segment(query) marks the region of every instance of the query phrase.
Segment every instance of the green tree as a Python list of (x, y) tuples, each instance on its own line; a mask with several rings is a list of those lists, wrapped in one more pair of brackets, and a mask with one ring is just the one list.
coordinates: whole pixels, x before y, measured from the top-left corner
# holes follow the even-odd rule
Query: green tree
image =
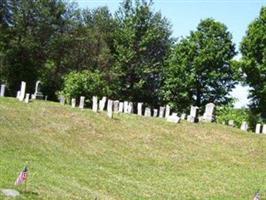
[(256, 18), (249, 26), (245, 36), (242, 41), (240, 49), (242, 54), (242, 70), (246, 83), (252, 88), (250, 91), (250, 97), (252, 101), (251, 108), (254, 113), (259, 115), (265, 119), (266, 119), (266, 33), (266, 7), (262, 7), (260, 13), (259, 17)]
[(159, 101), (159, 90), (161, 85), (162, 73), (164, 66), (164, 61), (169, 52), (171, 44), (170, 33), (171, 35), (170, 26), (167, 20), (161, 16), (160, 12), (152, 12), (152, 1), (137, 1), (125, 0), (116, 14), (116, 18), (118, 26), (114, 37), (114, 41), (115, 53), (114, 51), (115, 63), (112, 71), (113, 75), (113, 87), (116, 92), (115, 96), (121, 99), (125, 99), (137, 102), (144, 102), (151, 105), (156, 105)]
[(234, 45), (232, 42), (232, 36), (225, 25), (212, 19), (205, 19), (200, 22), (196, 31), (192, 31), (189, 36), (179, 41), (172, 52), (168, 61), (168, 65), (164, 75), (164, 85), (162, 91), (164, 101), (171, 104), (172, 106), (180, 111), (187, 109), (191, 105), (202, 106), (209, 102), (212, 102), (218, 105), (228, 103), (230, 99), (227, 94), (233, 89), (236, 82), (234, 73), (236, 73), (235, 67), (232, 66), (232, 59), (236, 54)]

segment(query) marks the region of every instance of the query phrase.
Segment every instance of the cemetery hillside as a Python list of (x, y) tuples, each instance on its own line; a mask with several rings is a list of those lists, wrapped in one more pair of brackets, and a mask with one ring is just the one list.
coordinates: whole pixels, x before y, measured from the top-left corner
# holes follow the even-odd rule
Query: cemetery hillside
[[(0, 97), (0, 188), (9, 188), (19, 190), (20, 196), (13, 199), (106, 199), (110, 200), (127, 199), (210, 199), (215, 200), (252, 199), (258, 190), (262, 199), (266, 199), (266, 138), (264, 134), (256, 134), (216, 123), (190, 123), (183, 119), (180, 123), (170, 123), (159, 117), (147, 117), (124, 113), (114, 113), (111, 119), (105, 112), (94, 112), (89, 108), (80, 109), (54, 102), (38, 100), (27, 103), (8, 97)], [(14, 186), (15, 179), (26, 164), (29, 169), (27, 183), (19, 186)], [(6, 199), (0, 192), (0, 199)]]

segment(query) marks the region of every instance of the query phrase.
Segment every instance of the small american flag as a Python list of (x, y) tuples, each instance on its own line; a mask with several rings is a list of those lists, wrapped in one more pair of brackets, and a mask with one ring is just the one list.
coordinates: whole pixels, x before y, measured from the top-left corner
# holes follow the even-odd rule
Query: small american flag
[(29, 167), (25, 166), (22, 172), (21, 171), (15, 183), (15, 185), (19, 185), (23, 183), (27, 180), (28, 174), (28, 168)]

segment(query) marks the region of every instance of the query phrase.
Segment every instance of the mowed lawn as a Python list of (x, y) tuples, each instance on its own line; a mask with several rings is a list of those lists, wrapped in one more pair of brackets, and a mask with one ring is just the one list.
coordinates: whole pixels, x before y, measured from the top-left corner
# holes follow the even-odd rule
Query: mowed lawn
[[(243, 132), (238, 129), (211, 123), (192, 124), (185, 122), (178, 124), (173, 124), (158, 118), (148, 118), (124, 114), (115, 114), (113, 119), (109, 119), (105, 113), (94, 113), (89, 109), (82, 110), (50, 102), (38, 101), (28, 104), (20, 102), (13, 98), (0, 98), (0, 188), (15, 188), (21, 192), (21, 196), (15, 199), (104, 199), (151, 199), (155, 200), (176, 199), (226, 199), (251, 199), (259, 188), (262, 196), (266, 200), (266, 135), (257, 135)], [(27, 162), (30, 172), (26, 192), (23, 186), (16, 188), (14, 181)], [(0, 200), (5, 198), (0, 195)]]

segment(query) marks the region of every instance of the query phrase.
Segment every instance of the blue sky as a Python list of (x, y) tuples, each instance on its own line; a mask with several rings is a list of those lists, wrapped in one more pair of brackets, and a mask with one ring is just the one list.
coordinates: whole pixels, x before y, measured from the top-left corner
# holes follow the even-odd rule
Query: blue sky
[[(239, 44), (245, 34), (247, 27), (259, 14), (260, 9), (262, 6), (266, 6), (266, 0), (154, 0), (154, 5), (153, 7), (155, 11), (161, 11), (162, 15), (168, 19), (172, 25), (173, 36), (176, 37), (187, 36), (191, 30), (195, 30), (200, 20), (209, 17), (213, 18), (225, 24), (233, 35), (233, 39), (238, 51)], [(118, 9), (121, 0), (76, 0), (80, 8), (95, 8), (101, 6), (108, 6), (112, 13)], [(248, 101), (247, 97), (249, 88), (238, 85), (231, 94), (234, 97), (238, 99), (238, 101), (235, 106), (240, 107), (247, 105)], [(239, 54), (237, 58), (241, 57)]]

